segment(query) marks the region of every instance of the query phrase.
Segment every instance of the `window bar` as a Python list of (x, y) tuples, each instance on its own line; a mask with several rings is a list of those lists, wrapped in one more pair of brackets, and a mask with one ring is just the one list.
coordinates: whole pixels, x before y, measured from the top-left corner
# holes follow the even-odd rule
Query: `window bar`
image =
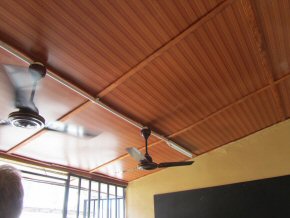
[(87, 201), (85, 198), (84, 202), (83, 211), (83, 217), (86, 218), (87, 216)]
[(125, 218), (126, 213), (125, 202), (126, 196), (125, 198), (126, 193), (125, 192), (125, 188), (123, 188), (123, 217)]
[(46, 178), (50, 178), (58, 180), (66, 181), (68, 180), (63, 178), (47, 175), (39, 173), (26, 171), (24, 170), (20, 170), (21, 172), (25, 174), (29, 174), (39, 176), (45, 177)]
[(99, 181), (98, 186), (98, 216), (96, 217), (100, 218), (100, 194), (101, 188), (101, 184)]
[(81, 185), (81, 180), (82, 180), (79, 176), (78, 189), (78, 193), (77, 208), (77, 218), (79, 218), (79, 214), (80, 204), (80, 199)]
[(104, 213), (105, 209), (106, 203), (105, 205), (106, 201), (105, 203), (103, 198), (101, 201), (102, 205), (102, 211), (101, 209), (102, 213), (102, 218), (107, 218), (103, 216), (105, 216), (105, 211)]
[(91, 180), (89, 180), (89, 184), (88, 197), (88, 218), (90, 218), (90, 212), (91, 198)]
[(94, 198), (93, 202), (93, 206), (94, 204), (93, 209), (93, 218), (95, 218), (95, 210), (96, 204), (95, 206), (96, 200)]
[(115, 186), (115, 218), (117, 218), (118, 211), (117, 208), (117, 186)]
[(117, 218), (120, 218), (120, 199), (117, 199), (117, 212), (118, 210), (117, 214)]
[(109, 210), (110, 212), (109, 207), (109, 184), (107, 184), (107, 218), (109, 218)]
[(66, 218), (67, 216), (67, 212), (68, 200), (69, 192), (70, 180), (70, 176), (69, 174), (66, 181), (65, 190), (64, 200), (63, 213), (63, 218)]

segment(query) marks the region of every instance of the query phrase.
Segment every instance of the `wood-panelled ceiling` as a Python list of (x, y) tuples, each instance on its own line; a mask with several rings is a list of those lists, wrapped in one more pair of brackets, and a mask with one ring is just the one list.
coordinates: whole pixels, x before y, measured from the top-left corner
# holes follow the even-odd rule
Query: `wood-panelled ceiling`
[[(73, 1), (5, 0), (0, 2), (0, 37), (2, 41), (35, 61), (41, 61), (54, 73), (123, 115), (143, 125), (147, 126), (189, 150), (196, 156), (290, 118), (290, 0), (219, 0), (141, 1)], [(138, 128), (88, 100), (47, 76), (37, 92), (36, 101), (42, 115), (48, 120), (58, 120), (81, 125), (100, 134), (91, 140), (76, 138), (55, 133), (26, 131), (5, 127), (0, 127), (0, 145), (1, 155), (61, 166), (67, 170), (76, 169), (88, 174), (112, 177), (127, 182), (155, 172), (136, 170), (137, 163), (126, 152), (125, 148), (134, 146), (144, 152), (144, 141)], [(154, 136), (150, 136), (149, 151), (155, 162), (184, 161), (187, 157), (174, 150)], [(0, 102), (2, 106), (0, 113), (2, 119), (7, 118), (8, 114), (13, 111), (13, 95), (6, 75), (1, 71), (0, 80), (1, 89)], [(2, 49), (0, 55), (1, 64), (10, 64), (27, 67), (27, 64)]]

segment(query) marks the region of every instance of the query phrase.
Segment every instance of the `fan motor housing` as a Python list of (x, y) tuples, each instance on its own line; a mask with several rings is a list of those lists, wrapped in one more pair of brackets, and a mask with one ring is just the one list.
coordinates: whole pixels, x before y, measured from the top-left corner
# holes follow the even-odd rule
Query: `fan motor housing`
[(153, 162), (147, 162), (145, 163), (141, 163), (138, 165), (138, 169), (145, 170), (153, 170), (157, 168), (157, 164)]
[(13, 112), (9, 114), (8, 118), (10, 122), (13, 126), (18, 127), (30, 129), (39, 129), (43, 127), (44, 127), (45, 121), (45, 119), (37, 113), (32, 111), (18, 110), (20, 111)]

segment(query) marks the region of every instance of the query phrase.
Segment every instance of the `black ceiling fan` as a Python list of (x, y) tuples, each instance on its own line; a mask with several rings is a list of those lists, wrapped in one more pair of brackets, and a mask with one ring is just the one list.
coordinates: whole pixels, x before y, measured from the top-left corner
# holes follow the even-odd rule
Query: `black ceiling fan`
[(59, 121), (51, 122), (46, 124), (45, 120), (39, 113), (39, 111), (34, 102), (34, 98), (38, 84), (41, 79), (45, 77), (46, 73), (46, 67), (40, 63), (37, 62), (30, 64), (29, 69), (12, 65), (3, 65), (4, 70), (9, 78), (13, 88), (14, 92), (14, 107), (20, 110), (13, 112), (8, 115), (8, 119), (0, 119), (0, 126), (11, 126), (23, 128), (28, 129), (45, 129), (51, 131), (59, 132), (78, 137), (83, 138), (92, 138), (99, 135), (85, 129), (84, 127), (76, 125), (63, 123)]
[(160, 164), (153, 162), (153, 161), (152, 157), (149, 155), (148, 150), (148, 139), (151, 133), (151, 132), (150, 128), (146, 127), (144, 127), (143, 129), (142, 127), (141, 133), (145, 140), (145, 145), (146, 151), (144, 156), (138, 149), (134, 147), (128, 148), (126, 149), (129, 154), (136, 160), (139, 162), (138, 167), (138, 169), (145, 170), (153, 170), (157, 168), (175, 167), (180, 166), (185, 166), (193, 164), (194, 161), (173, 162), (168, 162), (158, 163)]

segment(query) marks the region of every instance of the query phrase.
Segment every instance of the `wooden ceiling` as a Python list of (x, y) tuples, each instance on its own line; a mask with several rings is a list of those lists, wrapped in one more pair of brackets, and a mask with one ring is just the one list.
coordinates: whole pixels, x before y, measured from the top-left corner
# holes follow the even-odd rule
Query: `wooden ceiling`
[[(195, 155), (199, 155), (289, 118), (290, 112), (290, 0), (284, 0), (219, 0), (105, 1), (79, 1), (11, 0), (0, 2), (0, 35), (1, 41), (34, 61), (41, 61), (56, 75), (125, 116), (141, 124), (149, 127), (189, 150)], [(144, 142), (138, 128), (90, 101), (47, 76), (37, 92), (36, 102), (41, 114), (48, 120), (60, 120), (81, 125), (100, 133), (96, 138), (86, 140), (44, 131), (37, 132), (5, 127), (0, 127), (0, 156), (34, 162), (49, 166), (57, 166), (70, 171), (83, 173), (88, 175), (114, 178), (119, 181), (128, 182), (154, 172), (132, 170), (138, 165), (126, 152), (125, 148), (134, 146), (144, 151)], [(153, 135), (150, 139), (150, 153), (156, 162), (180, 161), (189, 159), (171, 148)], [(14, 111), (12, 91), (6, 76), (1, 71), (0, 80), (1, 119), (7, 118), (10, 112)], [(0, 63), (27, 67), (28, 65), (3, 49), (0, 52)]]

